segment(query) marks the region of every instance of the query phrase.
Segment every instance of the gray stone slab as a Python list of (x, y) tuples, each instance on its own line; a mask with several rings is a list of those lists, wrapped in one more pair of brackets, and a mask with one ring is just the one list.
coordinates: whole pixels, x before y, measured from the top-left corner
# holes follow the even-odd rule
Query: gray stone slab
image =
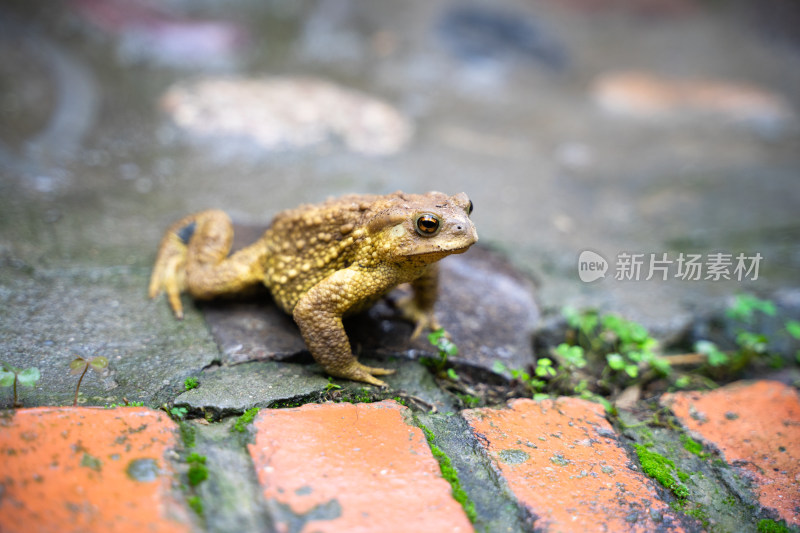
[(196, 437), (196, 447), (190, 450), (206, 457), (206, 465), (209, 471), (208, 479), (196, 488), (203, 504), (206, 530), (211, 533), (228, 533), (234, 531), (250, 531), (269, 532), (275, 530), (267, 513), (251, 458), (247, 452), (244, 438), (233, 438), (231, 431), (235, 418), (218, 423), (206, 425), (191, 421), (185, 422), (195, 427)]
[(328, 383), (328, 379), (308, 365), (261, 361), (226, 367), (211, 368), (200, 375), (198, 387), (180, 394), (174, 401), (175, 405), (212, 413), (217, 418), (230, 414), (237, 414), (254, 407), (268, 407), (277, 401), (299, 399), (312, 393), (322, 391)]
[(476, 441), (464, 419), (459, 416), (420, 414), (415, 418), (435, 434), (434, 443), (447, 455), (458, 474), (460, 483), (474, 505), (477, 515), (474, 530), (510, 533), (529, 531), (530, 527), (527, 523), (527, 518), (517, 505), (510, 491), (503, 480), (499, 479), (488, 459)]
[[(69, 363), (78, 355), (88, 358), (103, 355), (110, 361), (105, 374), (86, 373), (81, 385), (79, 403), (89, 405), (123, 403), (123, 398), (156, 406), (169, 400), (181, 389), (185, 378), (198, 372), (218, 357), (218, 352), (198, 313), (189, 314), (184, 321), (174, 321), (166, 307), (149, 301), (146, 297), (147, 274), (143, 270), (124, 267), (90, 268), (84, 267), (34, 270), (0, 265), (0, 361), (22, 368), (34, 366), (40, 369), (42, 379), (32, 388), (19, 390), (24, 406), (72, 404), (78, 377), (69, 374)], [(0, 407), (9, 407), (13, 400), (9, 389), (0, 389)]]

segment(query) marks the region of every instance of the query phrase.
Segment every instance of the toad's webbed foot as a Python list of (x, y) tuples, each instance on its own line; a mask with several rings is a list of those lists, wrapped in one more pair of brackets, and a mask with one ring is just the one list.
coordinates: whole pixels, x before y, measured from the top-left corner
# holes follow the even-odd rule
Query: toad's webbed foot
[(422, 309), (413, 295), (401, 299), (396, 302), (396, 306), (404, 319), (412, 322), (415, 326), (411, 339), (413, 340), (419, 337), (423, 331), (427, 330), (431, 331), (435, 331), (442, 328), (432, 309)]
[(384, 388), (389, 386), (385, 382), (374, 377), (377, 375), (388, 375), (394, 373), (395, 369), (387, 369), (375, 367), (370, 367), (362, 364), (354, 360), (351, 364), (346, 367), (328, 370), (328, 373), (337, 377), (363, 382), (376, 386)]
[(151, 274), (148, 293), (150, 298), (157, 298), (162, 292), (166, 292), (169, 303), (177, 319), (183, 319), (183, 307), (179, 296), (187, 290), (186, 273), (186, 263), (188, 244), (196, 229), (195, 215), (190, 215), (172, 225), (165, 234), (160, 245), (156, 261)]

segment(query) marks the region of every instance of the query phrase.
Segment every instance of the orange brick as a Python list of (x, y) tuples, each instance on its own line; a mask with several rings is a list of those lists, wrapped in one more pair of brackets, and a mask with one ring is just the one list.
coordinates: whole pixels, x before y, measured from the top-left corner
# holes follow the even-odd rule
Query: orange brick
[(631, 470), (630, 461), (624, 449), (611, 437), (613, 430), (605, 418), (602, 406), (575, 397), (537, 402), (525, 399), (512, 401), (506, 409), (495, 410), (487, 408), (463, 411), (463, 415), (507, 482), (515, 496), (534, 518), (533, 526), (539, 531), (670, 531), (683, 530), (666, 504), (660, 500), (651, 480), (641, 473)]
[(189, 521), (184, 509), (171, 498), (170, 486), (173, 474), (165, 457), (167, 450), (176, 447), (175, 424), (164, 414), (144, 408), (101, 409), (44, 407), (9, 411), (0, 419), (0, 495), (0, 530), (5, 533), (22, 532), (170, 532), (189, 531)]
[(740, 382), (709, 392), (686, 392), (664, 395), (661, 402), (672, 407), (673, 412), (688, 429), (720, 450), (728, 462), (743, 467), (757, 483), (761, 505), (776, 511), (789, 524), (800, 525), (800, 403), (797, 392), (794, 388), (773, 381), (759, 381), (754, 383)]
[[(471, 525), (460, 505), (452, 498), (450, 485), (441, 477), (439, 468), (420, 429), (406, 423), (407, 410), (392, 400), (369, 404), (309, 404), (298, 408), (278, 410), (262, 410), (255, 421), (256, 439), (249, 447), (265, 497), (271, 508), (287, 508), (305, 522), (302, 531), (337, 532), (361, 532), (372, 531), (406, 533), (412, 531), (461, 532), (472, 531)], [(278, 531), (289, 531), (289, 524), (280, 516), (276, 516)], [(329, 509), (329, 516), (321, 518), (314, 510)]]

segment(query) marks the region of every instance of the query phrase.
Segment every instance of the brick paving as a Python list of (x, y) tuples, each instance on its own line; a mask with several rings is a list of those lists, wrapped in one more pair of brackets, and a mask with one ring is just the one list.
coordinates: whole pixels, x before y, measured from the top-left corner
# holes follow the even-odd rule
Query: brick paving
[(0, 531), (5, 533), (20, 532), (103, 532), (118, 531), (179, 532), (192, 530), (185, 506), (174, 499), (171, 487), (175, 471), (166, 454), (177, 447), (176, 426), (165, 413), (142, 408), (126, 408), (110, 410), (94, 408), (55, 408), (43, 407), (6, 412), (0, 420)]
[(737, 383), (709, 392), (687, 392), (665, 395), (661, 402), (669, 406), (684, 426), (708, 443), (718, 448), (729, 463), (743, 469), (756, 483), (760, 501), (764, 507), (775, 510), (779, 516), (789, 524), (800, 526), (800, 401), (794, 388), (772, 381), (761, 381), (752, 383)]
[[(474, 531), (466, 513), (456, 500), (425, 437), (407, 408), (389, 400), (370, 404), (329, 403), (304, 405), (296, 408), (262, 410), (253, 423), (247, 444), (231, 436), (229, 444), (247, 448), (260, 489), (252, 498), (260, 503), (275, 531)], [(144, 408), (40, 408), (6, 411), (0, 420), (0, 532), (32, 531), (202, 531), (212, 527), (188, 510), (185, 471), (185, 450), (178, 435), (177, 426), (165, 413)], [(666, 531), (701, 530), (700, 522), (682, 515), (671, 496), (644, 473), (599, 405), (571, 397), (537, 402), (526, 399), (513, 400), (507, 407), (471, 409), (459, 413), (468, 423), (463, 446), (481, 451), (499, 475), (500, 483), (479, 489), (511, 492), (520, 509), (521, 522), (507, 530), (566, 531)], [(753, 481), (762, 508), (753, 510), (753, 521), (741, 530), (753, 530), (758, 518), (782, 518), (789, 525), (798, 525), (800, 467), (800, 405), (796, 389), (771, 381), (733, 384), (711, 392), (682, 392), (661, 397), (691, 435), (718, 449), (734, 471), (746, 473)], [(204, 498), (205, 516), (215, 512), (214, 498)], [(213, 469), (226, 466), (208, 464), (213, 477)]]
[[(473, 531), (470, 523), (460, 505), (452, 499), (450, 485), (441, 477), (438, 464), (432, 455), (422, 431), (407, 423), (408, 410), (392, 400), (369, 404), (312, 404), (292, 409), (262, 411), (255, 423), (256, 442), (249, 447), (266, 500), (290, 508), (294, 515), (309, 517), (306, 531), (372, 531), (391, 532), (423, 531), (460, 532)], [(279, 519), (279, 527), (289, 527)]]
[(642, 473), (633, 469), (625, 450), (618, 444), (613, 429), (606, 419), (601, 405), (576, 398), (536, 401), (524, 399), (512, 401), (506, 409), (478, 409), (465, 411), (464, 415), (482, 446), (486, 449), (520, 503), (527, 509), (540, 531), (648, 531), (658, 529), (668, 531), (683, 531), (665, 502), (660, 501), (653, 482)]

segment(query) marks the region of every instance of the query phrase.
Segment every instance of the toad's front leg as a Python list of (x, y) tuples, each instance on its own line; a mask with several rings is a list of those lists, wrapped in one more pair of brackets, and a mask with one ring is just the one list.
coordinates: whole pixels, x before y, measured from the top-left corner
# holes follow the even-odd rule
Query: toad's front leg
[(323, 368), (330, 375), (383, 387), (388, 385), (373, 376), (391, 374), (395, 370), (369, 367), (358, 362), (351, 349), (350, 343), (342, 324), (342, 316), (350, 309), (370, 296), (381, 293), (392, 285), (385, 280), (352, 268), (338, 271), (321, 281), (300, 298), (293, 311), (293, 315), (309, 350), (314, 358)]
[(411, 339), (416, 339), (425, 330), (435, 331), (442, 327), (434, 314), (434, 306), (437, 300), (439, 271), (438, 263), (430, 264), (421, 276), (411, 282), (412, 294), (399, 300), (396, 305), (405, 319), (411, 321), (415, 326)]

